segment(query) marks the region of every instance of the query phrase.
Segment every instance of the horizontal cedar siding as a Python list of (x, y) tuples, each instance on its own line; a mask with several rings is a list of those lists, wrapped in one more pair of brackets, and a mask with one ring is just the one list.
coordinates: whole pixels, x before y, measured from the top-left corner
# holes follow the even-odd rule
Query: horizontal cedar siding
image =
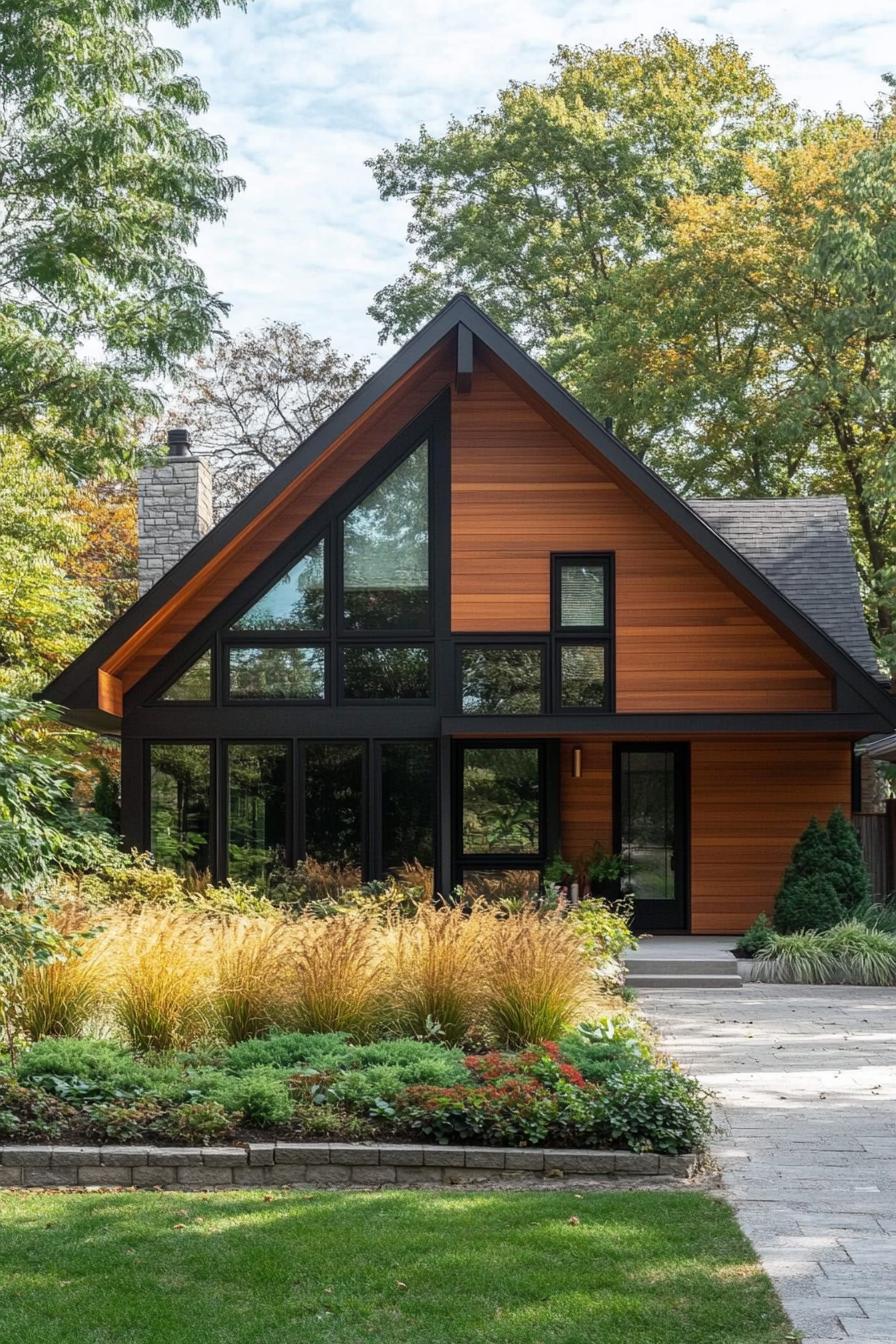
[(813, 814), (824, 821), (837, 806), (850, 815), (852, 744), (842, 739), (807, 739), (791, 737), (695, 741), (691, 745), (691, 880), (692, 932), (704, 934), (742, 932), (761, 911), (770, 912), (793, 846)]
[(478, 362), (470, 394), (454, 397), (452, 412), (452, 620), (455, 631), (544, 632), (550, 624), (549, 555), (554, 550), (613, 550), (616, 554), (617, 708), (618, 712), (753, 712), (824, 711), (831, 708), (831, 681), (733, 591), (633, 497), (618, 486), (495, 373)]
[[(596, 842), (607, 852), (612, 849), (612, 743), (606, 740), (576, 739), (562, 742), (560, 779), (561, 795), (561, 846), (563, 855), (573, 860), (590, 854)], [(578, 779), (572, 777), (572, 753), (574, 744), (582, 746), (582, 773)]]

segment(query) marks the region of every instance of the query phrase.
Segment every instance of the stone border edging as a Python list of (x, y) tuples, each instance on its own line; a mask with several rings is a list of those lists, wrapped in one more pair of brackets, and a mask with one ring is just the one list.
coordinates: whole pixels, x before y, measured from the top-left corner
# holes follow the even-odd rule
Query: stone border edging
[(223, 1147), (160, 1147), (140, 1145), (0, 1145), (0, 1187), (46, 1187), (133, 1186), (138, 1188), (193, 1189), (295, 1185), (346, 1186), (465, 1184), (487, 1181), (580, 1181), (592, 1178), (687, 1178), (694, 1172), (698, 1159), (692, 1154), (674, 1156), (620, 1151), (468, 1147), (464, 1146), (269, 1142)]

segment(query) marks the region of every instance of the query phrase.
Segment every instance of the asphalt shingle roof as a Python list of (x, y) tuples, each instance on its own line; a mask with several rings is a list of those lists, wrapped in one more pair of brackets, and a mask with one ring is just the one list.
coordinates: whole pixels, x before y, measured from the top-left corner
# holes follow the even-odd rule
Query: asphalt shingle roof
[(687, 501), (698, 515), (769, 580), (877, 680), (886, 681), (875, 654), (863, 615), (856, 564), (849, 535), (847, 505), (842, 495), (805, 498), (729, 500), (723, 499), (692, 499)]

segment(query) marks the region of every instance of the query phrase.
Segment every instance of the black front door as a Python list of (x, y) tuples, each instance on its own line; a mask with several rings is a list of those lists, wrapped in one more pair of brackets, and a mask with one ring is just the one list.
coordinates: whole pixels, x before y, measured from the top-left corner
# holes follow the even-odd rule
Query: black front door
[(685, 931), (688, 927), (688, 744), (616, 744), (614, 751), (614, 804), (615, 850), (623, 856), (625, 866), (620, 890), (634, 901), (634, 924), (636, 931)]

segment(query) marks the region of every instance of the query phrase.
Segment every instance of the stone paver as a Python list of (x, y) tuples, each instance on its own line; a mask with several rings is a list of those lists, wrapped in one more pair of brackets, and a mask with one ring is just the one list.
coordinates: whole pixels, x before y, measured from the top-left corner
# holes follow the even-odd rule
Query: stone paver
[(722, 1134), (714, 1147), (727, 1195), (806, 1344), (896, 1342), (896, 991), (888, 989), (746, 985), (740, 992), (674, 991), (641, 995), (640, 1004), (661, 1032), (667, 1050), (717, 1094)]

